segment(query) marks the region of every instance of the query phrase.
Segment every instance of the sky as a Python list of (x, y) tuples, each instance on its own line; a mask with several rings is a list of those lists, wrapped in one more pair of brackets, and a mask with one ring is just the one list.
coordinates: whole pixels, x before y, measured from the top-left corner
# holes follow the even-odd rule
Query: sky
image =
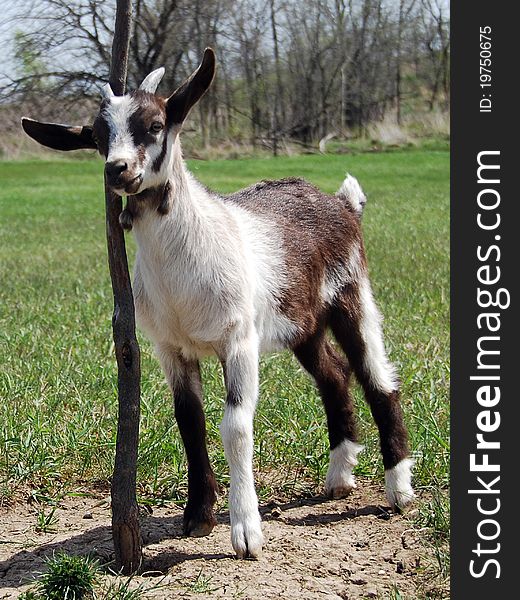
[[(0, 89), (8, 83), (12, 77), (16, 75), (17, 64), (14, 58), (14, 36), (17, 31), (33, 32), (38, 25), (35, 20), (29, 17), (31, 6), (38, 4), (38, 0), (0, 0)], [(62, 68), (67, 65), (67, 57), (66, 53), (60, 57), (60, 67)], [(69, 57), (69, 63), (73, 59)]]
[(30, 21), (13, 23), (13, 19), (19, 14), (24, 12), (31, 3), (27, 0), (18, 0), (16, 3), (11, 0), (0, 0), (0, 54), (1, 58), (0, 63), (0, 87), (5, 84), (6, 76), (10, 76), (14, 75), (15, 69), (15, 63), (13, 59), (13, 49), (12, 42), (14, 33), (17, 29), (22, 30), (30, 29), (31, 25)]

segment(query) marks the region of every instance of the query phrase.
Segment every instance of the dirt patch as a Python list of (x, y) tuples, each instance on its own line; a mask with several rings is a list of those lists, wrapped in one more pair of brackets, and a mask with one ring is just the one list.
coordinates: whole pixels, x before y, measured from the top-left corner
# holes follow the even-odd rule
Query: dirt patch
[[(266, 545), (262, 558), (257, 561), (239, 561), (234, 558), (230, 542), (228, 513), (220, 512), (217, 527), (209, 537), (195, 539), (182, 537), (182, 511), (175, 506), (154, 508), (152, 514), (142, 514), (142, 532), (145, 546), (143, 575), (133, 579), (133, 584), (151, 588), (146, 596), (155, 599), (182, 598), (240, 598), (253, 600), (282, 598), (304, 600), (317, 598), (330, 599), (383, 598), (398, 597), (396, 590), (405, 598), (417, 598), (419, 573), (431, 550), (422, 543), (420, 533), (413, 529), (409, 518), (391, 513), (383, 504), (384, 494), (382, 488), (363, 482), (347, 500), (331, 501), (318, 497), (280, 505), (272, 503), (261, 508)], [(110, 507), (107, 499), (91, 498), (68, 498), (61, 503), (55, 514), (57, 521), (54, 533), (36, 533), (36, 511), (26, 504), (0, 511), (0, 598), (15, 598), (25, 589), (32, 576), (44, 568), (43, 559), (60, 549), (73, 554), (96, 553), (105, 563), (113, 557), (110, 527)]]

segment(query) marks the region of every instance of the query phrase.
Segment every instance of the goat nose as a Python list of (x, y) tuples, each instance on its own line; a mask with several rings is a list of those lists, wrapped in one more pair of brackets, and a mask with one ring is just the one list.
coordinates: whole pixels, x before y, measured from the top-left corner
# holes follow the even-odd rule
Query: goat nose
[(123, 160), (116, 160), (114, 161), (110, 161), (105, 164), (105, 170), (106, 174), (109, 179), (116, 179), (120, 174), (128, 169), (128, 164)]

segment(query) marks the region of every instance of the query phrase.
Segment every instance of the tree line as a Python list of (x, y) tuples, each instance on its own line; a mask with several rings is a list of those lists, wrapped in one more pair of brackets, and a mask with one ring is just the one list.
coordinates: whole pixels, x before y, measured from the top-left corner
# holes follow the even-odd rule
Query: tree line
[[(216, 48), (219, 64), (218, 75), (210, 92), (196, 110), (195, 121), (203, 146), (224, 138), (268, 146), (276, 153), (287, 140), (307, 145), (334, 135), (362, 133), (370, 123), (392, 115), (398, 124), (412, 111), (447, 110), (449, 98), (449, 5), (447, 0), (134, 0), (135, 25), (130, 48), (129, 87), (134, 89), (151, 70), (164, 65), (167, 71), (159, 91), (168, 94), (196, 67), (206, 45)], [(107, 82), (115, 3), (99, 0), (32, 0), (19, 3), (20, 10), (10, 17), (11, 44), (14, 66), (0, 93), (2, 103), (33, 102), (49, 112), (58, 111), (63, 106), (86, 110), (98, 97), (98, 88)]]

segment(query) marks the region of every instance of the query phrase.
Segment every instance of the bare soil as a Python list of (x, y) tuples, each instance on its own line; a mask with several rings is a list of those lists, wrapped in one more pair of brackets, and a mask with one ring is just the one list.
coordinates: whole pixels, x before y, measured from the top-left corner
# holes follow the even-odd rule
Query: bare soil
[[(144, 597), (153, 599), (186, 598), (299, 599), (424, 598), (424, 567), (432, 558), (432, 551), (409, 517), (392, 513), (385, 505), (384, 489), (362, 480), (355, 491), (346, 500), (332, 501), (319, 497), (282, 504), (271, 503), (261, 507), (266, 545), (261, 559), (257, 561), (240, 561), (234, 558), (229, 535), (229, 515), (220, 511), (217, 525), (210, 536), (196, 539), (182, 537), (182, 511), (174, 505), (153, 509), (152, 515), (143, 511), (142, 531), (145, 548), (142, 575), (133, 578), (132, 586), (140, 585), (148, 590)], [(0, 509), (0, 599), (17, 598), (28, 586), (35, 574), (44, 570), (44, 559), (59, 550), (74, 554), (95, 554), (105, 563), (113, 558), (110, 524), (110, 507), (108, 498), (66, 498), (54, 513), (58, 520), (53, 533), (37, 533), (36, 508), (26, 504)]]

